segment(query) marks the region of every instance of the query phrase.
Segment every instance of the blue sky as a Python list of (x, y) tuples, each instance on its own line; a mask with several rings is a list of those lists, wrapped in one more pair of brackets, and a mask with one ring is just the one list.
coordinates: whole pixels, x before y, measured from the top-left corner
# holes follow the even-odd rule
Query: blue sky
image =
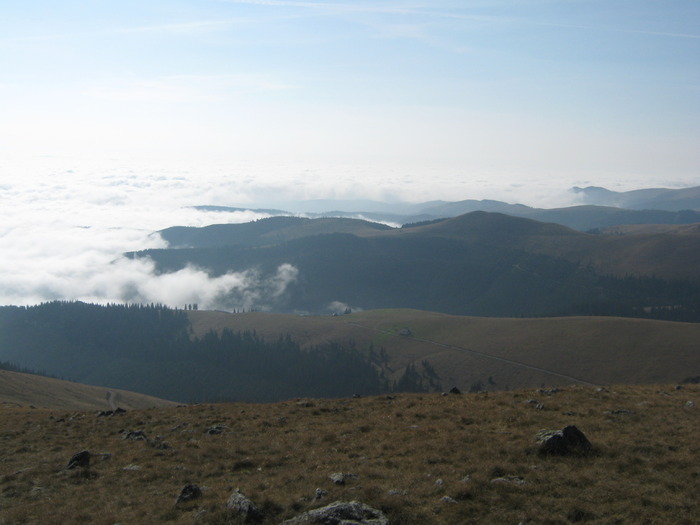
[(700, 1), (595, 0), (329, 1), (243, 0), (7, 0), (0, 7), (0, 95), (3, 101), (0, 123), (0, 154), (21, 160), (44, 156), (206, 166), (274, 161), (276, 165), (361, 166), (374, 177), (404, 171), (416, 177), (488, 178), (514, 182), (540, 177), (561, 185), (627, 180), (643, 185), (700, 185)]
[(156, 275), (151, 264), (121, 259), (122, 252), (164, 245), (154, 231), (174, 225), (200, 226), (214, 222), (243, 222), (262, 217), (252, 212), (220, 215), (190, 209), (197, 204), (273, 206), (286, 199), (330, 198), (422, 201), (490, 198), (544, 207), (572, 204), (571, 186), (601, 185), (618, 190), (652, 186), (700, 186), (700, 1), (623, 0), (301, 1), (271, 0), (3, 0), (0, 4), (0, 293), (0, 304), (28, 304), (55, 299), (163, 302), (177, 307), (189, 302), (215, 308), (220, 294), (259, 290), (255, 275), (236, 272), (214, 279), (194, 267), (175, 275)]

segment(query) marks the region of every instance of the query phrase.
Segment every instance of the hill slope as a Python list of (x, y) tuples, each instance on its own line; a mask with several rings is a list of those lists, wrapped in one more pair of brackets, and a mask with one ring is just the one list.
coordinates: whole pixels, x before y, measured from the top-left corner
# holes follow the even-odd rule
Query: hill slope
[(697, 342), (700, 338), (700, 325), (696, 324), (607, 317), (588, 317), (516, 319), (467, 317), (412, 310), (375, 310), (334, 317), (303, 317), (291, 315), (258, 313), (230, 314), (219, 312), (189, 312), (194, 335), (201, 335), (211, 330), (251, 330), (271, 340), (288, 333), (303, 345), (314, 345), (327, 340), (346, 341), (352, 339), (359, 348), (373, 347), (378, 352), (382, 347), (386, 352), (383, 370), (390, 380), (398, 380), (410, 365), (422, 372), (424, 360), (434, 369), (444, 390), (455, 386), (465, 391), (477, 385), (489, 390), (530, 387), (543, 385), (645, 383), (672, 382), (700, 374), (700, 354), (697, 350)]
[(0, 403), (7, 406), (24, 406), (31, 405), (43, 408), (77, 410), (113, 410), (117, 408), (135, 409), (173, 406), (177, 403), (128, 391), (87, 385), (36, 375), (0, 370)]
[[(7, 523), (138, 523), (215, 524), (244, 522), (225, 504), (237, 487), (259, 508), (258, 524), (276, 525), (303, 512), (335, 502), (356, 500), (382, 511), (393, 525), (528, 523), (694, 523), (700, 513), (697, 491), (700, 388), (692, 384), (679, 391), (670, 386), (598, 388), (577, 387), (554, 391), (522, 391), (469, 395), (409, 394), (337, 400), (307, 399), (266, 405), (224, 404), (133, 411), (107, 418), (86, 414), (0, 407), (0, 425), (4, 452), (0, 480), (1, 519)], [(542, 429), (560, 429), (573, 424), (591, 441), (593, 452), (583, 457), (538, 455), (535, 435)], [(188, 483), (200, 487), (200, 498), (176, 505), (177, 497)], [(89, 466), (66, 469), (72, 455), (85, 449), (91, 454)], [(344, 473), (342, 484), (329, 479), (333, 473)]]
[[(281, 312), (329, 312), (332, 304), (344, 304), (356, 309), (410, 308), (466, 315), (511, 316), (592, 315), (647, 315), (680, 320), (700, 320), (700, 234), (589, 235), (558, 225), (493, 213), (475, 212), (450, 219), (399, 229), (370, 227), (362, 221), (303, 220), (303, 229), (295, 229), (293, 240), (289, 236), (290, 218), (262, 220), (249, 228), (270, 228), (257, 241), (245, 236), (243, 245), (234, 239), (218, 245), (187, 249), (148, 250), (127, 255), (131, 257), (149, 257), (155, 261), (160, 272), (175, 272), (191, 264), (216, 276), (232, 272), (253, 272), (260, 282), (274, 282), (280, 268), (293, 268), (294, 280), (281, 292), (261, 297), (253, 308)], [(232, 310), (241, 308), (248, 297), (232, 294), (220, 296), (216, 308)], [(201, 234), (208, 238), (203, 230), (191, 230), (191, 239)]]

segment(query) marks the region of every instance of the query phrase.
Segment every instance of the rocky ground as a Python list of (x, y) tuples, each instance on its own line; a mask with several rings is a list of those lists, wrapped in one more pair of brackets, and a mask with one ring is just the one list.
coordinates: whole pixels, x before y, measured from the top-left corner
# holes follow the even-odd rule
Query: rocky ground
[(299, 399), (273, 404), (213, 404), (125, 411), (75, 412), (0, 405), (0, 523), (72, 523), (133, 524), (162, 522), (183, 523), (337, 523), (340, 518), (370, 524), (491, 523), (697, 523), (700, 513), (697, 490), (700, 479), (700, 445), (698, 441), (700, 390), (699, 385), (667, 386), (574, 387), (479, 394), (408, 394), (350, 399)]

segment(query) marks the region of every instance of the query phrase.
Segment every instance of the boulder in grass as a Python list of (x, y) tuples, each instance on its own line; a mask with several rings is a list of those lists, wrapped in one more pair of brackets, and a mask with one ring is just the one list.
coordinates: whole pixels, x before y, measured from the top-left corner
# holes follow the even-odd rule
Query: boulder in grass
[(581, 432), (575, 425), (570, 425), (561, 430), (544, 430), (539, 432), (536, 438), (540, 445), (538, 452), (542, 455), (556, 455), (561, 456), (576, 455), (580, 456), (589, 454), (593, 451), (593, 447), (583, 432)]
[(247, 520), (256, 519), (259, 515), (259, 511), (255, 504), (244, 495), (241, 490), (237, 488), (231, 495), (228, 500), (226, 505), (227, 509)]
[(195, 484), (188, 484), (184, 486), (179, 495), (176, 502), (178, 504), (185, 503), (199, 499), (202, 497), (202, 492), (199, 486)]
[(72, 456), (67, 465), (67, 469), (82, 468), (89, 468), (90, 464), (91, 453), (87, 450), (82, 451), (77, 453)]
[(357, 501), (347, 502), (337, 501), (324, 507), (309, 511), (289, 520), (284, 521), (281, 525), (389, 525), (389, 521), (382, 512)]

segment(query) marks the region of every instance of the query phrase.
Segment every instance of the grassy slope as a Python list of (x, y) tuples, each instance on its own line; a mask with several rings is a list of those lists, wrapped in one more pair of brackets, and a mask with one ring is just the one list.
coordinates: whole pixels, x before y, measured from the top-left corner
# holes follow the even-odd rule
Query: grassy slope
[(21, 406), (32, 405), (39, 407), (57, 409), (88, 410), (107, 410), (111, 408), (109, 401), (120, 408), (129, 409), (174, 406), (176, 403), (145, 395), (126, 391), (92, 386), (35, 375), (0, 370), (0, 403), (10, 406)]
[[(219, 312), (190, 312), (194, 333), (199, 336), (211, 329), (253, 330), (267, 338), (275, 338), (288, 333), (303, 344), (316, 344), (328, 340), (347, 341), (353, 339), (361, 350), (372, 343), (377, 351), (383, 346), (391, 357), (388, 366), (391, 378), (398, 378), (406, 365), (427, 359), (441, 377), (445, 389), (456, 386), (464, 390), (477, 381), (485, 381), (492, 375), (498, 389), (581, 383), (601, 384), (674, 382), (700, 374), (700, 353), (696, 347), (700, 337), (700, 325), (695, 324), (606, 317), (578, 317), (525, 319), (465, 317), (413, 310), (368, 310), (339, 317), (300, 316), (258, 313), (230, 314)], [(403, 328), (411, 329), (411, 336), (399, 335)]]
[[(552, 395), (534, 390), (465, 395), (412, 394), (357, 399), (293, 401), (267, 405), (227, 404), (130, 411), (110, 418), (75, 412), (19, 409), (0, 405), (0, 523), (60, 524), (91, 523), (240, 523), (224, 509), (227, 498), (237, 486), (263, 510), (263, 524), (276, 524), (303, 511), (337, 500), (358, 500), (385, 511), (393, 525), (423, 524), (546, 523), (553, 525), (574, 522), (634, 524), (643, 523), (693, 524), (700, 514), (697, 494), (700, 411), (700, 386), (692, 385), (681, 390), (655, 386), (610, 388), (570, 387)], [(540, 428), (558, 429), (573, 423), (592, 441), (597, 454), (582, 458), (539, 457), (533, 437)], [(178, 508), (174, 502), (185, 483), (197, 483), (203, 490), (203, 498)], [(83, 448), (109, 457), (93, 456), (89, 469), (65, 470), (69, 458)], [(143, 441), (122, 440), (122, 430), (143, 430), (150, 439), (161, 436), (171, 448), (156, 448)], [(327, 477), (336, 471), (357, 475), (344, 485), (334, 485)], [(206, 430), (217, 423), (226, 427), (222, 435), (207, 435)], [(512, 476), (522, 478), (522, 484), (492, 480)], [(313, 500), (317, 487), (329, 492), (323, 499)], [(543, 404), (538, 410), (531, 397)]]

